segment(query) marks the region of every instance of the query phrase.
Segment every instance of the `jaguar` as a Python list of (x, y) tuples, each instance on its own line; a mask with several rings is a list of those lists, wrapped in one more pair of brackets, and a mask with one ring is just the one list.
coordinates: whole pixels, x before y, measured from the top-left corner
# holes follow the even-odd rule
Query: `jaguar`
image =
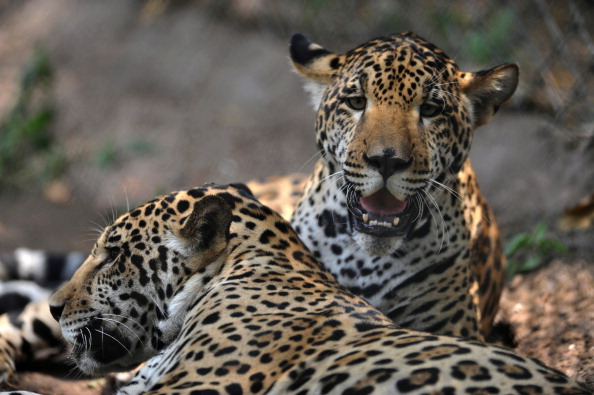
[[(64, 337), (71, 347), (73, 359), (81, 370), (90, 375), (127, 370), (144, 363), (132, 379), (118, 390), (118, 394), (400, 394), (506, 393), (510, 394), (590, 394), (587, 388), (537, 361), (521, 357), (504, 348), (466, 339), (437, 335), (399, 327), (374, 307), (339, 284), (301, 241), (288, 222), (255, 199), (247, 187), (240, 185), (209, 185), (175, 192), (154, 199), (122, 216), (104, 230), (87, 259), (70, 280), (51, 297), (49, 310), (59, 323)], [(14, 391), (10, 394), (25, 394), (29, 392)]]
[[(48, 302), (49, 296), (59, 285), (69, 280), (84, 261), (85, 257), (81, 252), (57, 253), (26, 248), (18, 248), (12, 252), (0, 254), (0, 384), (10, 380), (15, 375), (18, 364), (35, 366), (50, 363), (64, 365), (68, 369), (64, 344), (59, 326), (49, 313)], [(293, 173), (281, 176), (271, 176), (260, 180), (256, 179), (248, 182), (249, 188), (256, 197), (285, 218), (289, 218), (297, 204), (306, 180), (306, 174)]]
[(468, 156), (474, 130), (489, 122), (498, 109), (515, 92), (520, 71), (516, 64), (505, 64), (477, 72), (464, 72), (440, 49), (412, 32), (373, 39), (343, 54), (335, 54), (298, 33), (291, 38), (290, 53), (295, 70), (304, 78), (317, 110), (315, 126), (316, 140), (321, 156), (308, 180), (302, 197), (291, 220), (299, 236), (342, 285), (367, 300), (400, 326), (434, 333), (481, 339), (491, 334), (505, 277), (505, 260), (502, 250), (500, 233), (491, 209), (481, 193)]

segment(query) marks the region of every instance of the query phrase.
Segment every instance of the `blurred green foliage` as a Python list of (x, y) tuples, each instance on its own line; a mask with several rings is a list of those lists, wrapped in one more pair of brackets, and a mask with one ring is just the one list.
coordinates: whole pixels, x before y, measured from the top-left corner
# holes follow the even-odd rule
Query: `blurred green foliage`
[(15, 103), (0, 123), (0, 188), (21, 188), (42, 185), (60, 176), (66, 168), (66, 161), (63, 152), (55, 145), (51, 128), (55, 115), (55, 111), (51, 97), (53, 74), (46, 51), (41, 47), (37, 47), (29, 60), (24, 67)]
[(549, 259), (552, 253), (565, 253), (568, 251), (566, 246), (558, 240), (547, 237), (547, 224), (541, 221), (532, 232), (524, 232), (516, 235), (505, 244), (504, 249), (504, 253), (507, 259), (506, 275), (508, 280), (518, 273), (533, 271), (546, 263)]
[(514, 41), (517, 35), (513, 34), (517, 11), (510, 6), (499, 8), (489, 15), (485, 15), (482, 24), (478, 24), (474, 18), (467, 14), (466, 9), (455, 7), (440, 9), (436, 8), (432, 14), (436, 27), (441, 34), (446, 37), (459, 35), (463, 45), (459, 45), (464, 57), (480, 65), (493, 63), (502, 60), (514, 58), (513, 49), (515, 48)]
[(112, 140), (108, 140), (100, 147), (96, 153), (95, 160), (96, 163), (100, 168), (105, 169), (115, 165), (117, 161), (118, 157), (118, 149), (116, 145)]
[(127, 143), (125, 144), (119, 144), (112, 139), (106, 140), (98, 149), (95, 153), (94, 161), (97, 166), (102, 169), (105, 170), (112, 168), (122, 162), (128, 156), (146, 156), (155, 152), (154, 144), (144, 137), (142, 136), (137, 136)]
[(512, 55), (511, 50), (514, 46), (512, 41), (515, 37), (510, 32), (514, 23), (515, 11), (508, 7), (502, 8), (494, 13), (490, 18), (490, 23), (487, 24), (485, 29), (471, 31), (467, 37), (467, 49), (469, 57), (474, 61), (480, 64), (487, 64), (498, 60), (499, 57), (512, 59)]

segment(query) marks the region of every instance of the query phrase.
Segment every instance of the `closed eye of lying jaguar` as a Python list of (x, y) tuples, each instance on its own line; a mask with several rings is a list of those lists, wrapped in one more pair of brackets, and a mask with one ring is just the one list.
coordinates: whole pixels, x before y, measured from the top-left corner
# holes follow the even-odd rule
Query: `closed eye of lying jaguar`
[(291, 222), (304, 242), (345, 287), (367, 300), (400, 326), (437, 333), (481, 339), (491, 331), (504, 281), (505, 262), (498, 228), (491, 211), (481, 193), (468, 157), (474, 129), (489, 122), (495, 112), (514, 92), (518, 82), (519, 70), (516, 64), (506, 64), (474, 73), (461, 71), (453, 60), (434, 45), (411, 33), (376, 38), (343, 54), (334, 54), (297, 33), (291, 40), (290, 53), (296, 71), (307, 79), (306, 87), (318, 109), (315, 128), (318, 147), (322, 154), (310, 178)]
[(68, 282), (55, 293), (50, 302), (52, 314), (59, 322), (65, 338), (72, 347), (74, 360), (83, 372), (91, 374), (127, 369), (148, 360), (119, 394), (379, 394), (422, 393), (589, 394), (588, 390), (561, 373), (499, 347), (453, 337), (440, 336), (399, 328), (376, 309), (338, 284), (301, 242), (288, 223), (277, 214), (258, 202), (244, 185), (220, 186), (210, 185), (171, 193), (153, 200), (122, 216), (105, 229), (85, 262)]

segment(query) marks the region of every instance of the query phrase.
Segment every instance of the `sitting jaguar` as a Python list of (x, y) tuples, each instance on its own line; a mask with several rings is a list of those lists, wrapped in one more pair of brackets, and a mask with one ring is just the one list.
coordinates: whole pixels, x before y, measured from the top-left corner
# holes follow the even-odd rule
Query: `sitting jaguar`
[(504, 261), (499, 231), (491, 210), (481, 194), (468, 156), (474, 129), (486, 123), (516, 89), (519, 73), (518, 65), (507, 64), (474, 73), (461, 71), (453, 60), (434, 45), (411, 33), (373, 39), (344, 54), (334, 54), (299, 34), (292, 36), (290, 51), (295, 70), (308, 80), (306, 87), (317, 107), (316, 138), (321, 157), (309, 179), (291, 222), (300, 237), (343, 286), (367, 300), (400, 326), (434, 333), (481, 339), (490, 335), (504, 281)]
[(118, 390), (119, 394), (416, 394), (494, 393), (517, 394), (590, 394), (589, 390), (560, 373), (534, 360), (522, 358), (503, 348), (474, 341), (420, 332), (398, 327), (378, 310), (340, 285), (302, 243), (289, 224), (277, 214), (257, 201), (245, 186), (218, 186), (211, 185), (171, 193), (150, 201), (122, 216), (105, 229), (86, 260), (70, 281), (60, 288), (50, 300), (50, 312), (58, 320), (65, 339), (72, 347), (72, 358), (83, 372), (93, 375), (130, 369), (147, 361), (129, 382)]

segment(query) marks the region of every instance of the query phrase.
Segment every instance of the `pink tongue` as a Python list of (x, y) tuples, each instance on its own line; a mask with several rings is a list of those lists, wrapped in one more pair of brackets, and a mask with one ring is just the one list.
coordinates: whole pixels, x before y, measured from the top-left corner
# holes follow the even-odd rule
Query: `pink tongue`
[(383, 188), (372, 195), (360, 198), (360, 203), (363, 209), (369, 213), (373, 213), (387, 215), (392, 215), (401, 213), (407, 206), (407, 201), (402, 201), (394, 197), (387, 189)]

